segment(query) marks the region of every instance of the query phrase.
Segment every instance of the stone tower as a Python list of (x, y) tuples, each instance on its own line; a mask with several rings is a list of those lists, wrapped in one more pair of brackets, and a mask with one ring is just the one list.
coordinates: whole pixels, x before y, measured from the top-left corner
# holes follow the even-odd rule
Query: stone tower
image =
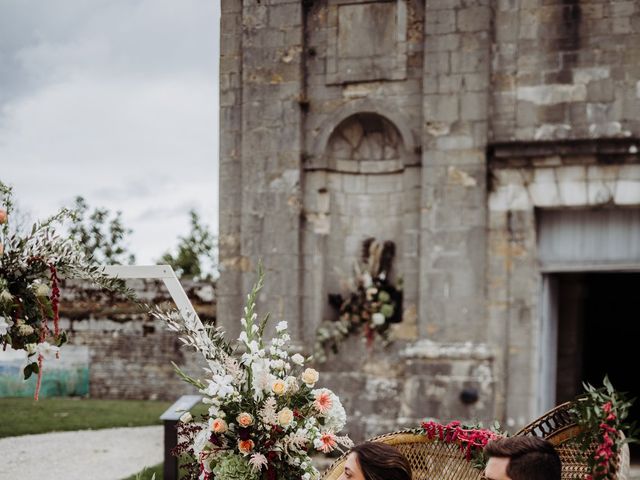
[[(584, 376), (597, 374), (582, 361), (592, 353), (584, 292), (596, 289), (594, 273), (640, 271), (640, 250), (633, 240), (640, 231), (640, 4), (631, 1), (517, 0), (222, 0), (220, 86), (220, 256), (222, 272), (218, 290), (218, 318), (231, 334), (237, 334), (243, 297), (253, 280), (257, 259), (262, 258), (268, 275), (262, 308), (289, 322), (295, 342), (309, 352), (318, 324), (332, 314), (327, 302), (358, 255), (363, 238), (391, 239), (397, 246), (395, 270), (404, 279), (403, 321), (393, 328), (393, 346), (369, 351), (355, 338), (323, 367), (328, 382), (344, 398), (356, 439), (407, 425), (416, 425), (420, 418), (499, 419), (515, 429), (576, 390)], [(603, 225), (615, 232), (616, 247), (603, 236)], [(569, 303), (583, 306), (568, 312), (562, 306)], [(591, 239), (583, 245), (571, 239)]]

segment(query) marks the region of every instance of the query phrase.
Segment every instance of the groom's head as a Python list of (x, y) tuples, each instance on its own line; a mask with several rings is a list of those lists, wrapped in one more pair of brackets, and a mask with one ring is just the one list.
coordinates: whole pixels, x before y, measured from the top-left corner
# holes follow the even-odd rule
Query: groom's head
[(561, 462), (558, 454), (552, 444), (540, 438), (531, 436), (517, 436), (500, 439), (490, 442), (485, 446), (484, 453), (489, 459), (485, 471), (486, 480), (561, 480)]

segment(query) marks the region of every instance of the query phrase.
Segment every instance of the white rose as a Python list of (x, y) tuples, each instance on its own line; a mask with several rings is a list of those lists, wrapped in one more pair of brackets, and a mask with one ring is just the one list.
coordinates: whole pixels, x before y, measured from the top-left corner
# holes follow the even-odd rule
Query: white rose
[(291, 357), (291, 361), (295, 364), (301, 366), (302, 366), (304, 362), (304, 358), (301, 354), (297, 353)]
[(12, 301), (13, 300), (13, 296), (9, 291), (5, 289), (0, 292), (0, 301), (7, 303)]
[(385, 317), (382, 313), (378, 312), (377, 312), (372, 315), (372, 323), (377, 326), (383, 325), (385, 322)]
[(278, 422), (280, 426), (285, 427), (289, 426), (293, 421), (294, 417), (293, 413), (290, 409), (285, 407), (286, 408), (284, 408), (278, 412)]
[(193, 418), (190, 412), (185, 412), (180, 418), (180, 422), (184, 423), (188, 423), (192, 421)]
[(317, 382), (319, 378), (319, 374), (316, 370), (311, 368), (307, 368), (302, 374), (301, 377), (302, 381), (307, 385), (311, 387)]

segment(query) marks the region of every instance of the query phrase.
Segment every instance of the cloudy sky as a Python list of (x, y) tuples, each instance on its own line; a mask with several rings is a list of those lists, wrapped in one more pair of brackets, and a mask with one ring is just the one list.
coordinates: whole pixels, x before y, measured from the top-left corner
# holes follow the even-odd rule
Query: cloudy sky
[(188, 209), (197, 208), (205, 221), (217, 232), (218, 150), (218, 94), (219, 8), (215, 0), (0, 0), (0, 180), (13, 185), (18, 207), (37, 219), (55, 212), (62, 205), (72, 206), (74, 196), (83, 195), (90, 206), (122, 211), (125, 225), (134, 230), (129, 243), (140, 264), (151, 263), (177, 242), (177, 236), (188, 233)]

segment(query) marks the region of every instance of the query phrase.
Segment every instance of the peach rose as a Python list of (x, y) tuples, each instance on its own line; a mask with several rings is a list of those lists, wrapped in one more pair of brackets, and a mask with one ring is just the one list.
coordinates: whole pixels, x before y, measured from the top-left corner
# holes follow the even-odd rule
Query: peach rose
[(0, 256), (2, 256), (4, 252), (4, 248), (3, 244), (0, 243)]
[(312, 386), (317, 382), (319, 378), (319, 374), (315, 369), (311, 368), (307, 368), (302, 374), (301, 377), (302, 381), (307, 385), (311, 387)]
[(244, 412), (238, 415), (236, 419), (238, 423), (241, 427), (248, 427), (252, 425), (254, 421), (254, 420), (251, 414)]
[(8, 218), (7, 211), (4, 209), (0, 209), (0, 224), (2, 224), (6, 223)]
[(238, 443), (238, 448), (241, 453), (250, 453), (253, 449), (255, 445), (253, 441), (249, 439), (245, 440), (239, 440)]
[(275, 394), (280, 396), (285, 394), (286, 390), (286, 385), (284, 381), (280, 379), (276, 379), (273, 383), (272, 386), (272, 390)]
[(224, 420), (220, 418), (215, 418), (212, 423), (211, 428), (213, 432), (220, 434), (224, 433), (228, 430), (228, 426), (225, 420)]
[(290, 425), (293, 421), (294, 417), (293, 411), (288, 408), (284, 407), (279, 413), (278, 411), (278, 422), (282, 427), (286, 427)]

